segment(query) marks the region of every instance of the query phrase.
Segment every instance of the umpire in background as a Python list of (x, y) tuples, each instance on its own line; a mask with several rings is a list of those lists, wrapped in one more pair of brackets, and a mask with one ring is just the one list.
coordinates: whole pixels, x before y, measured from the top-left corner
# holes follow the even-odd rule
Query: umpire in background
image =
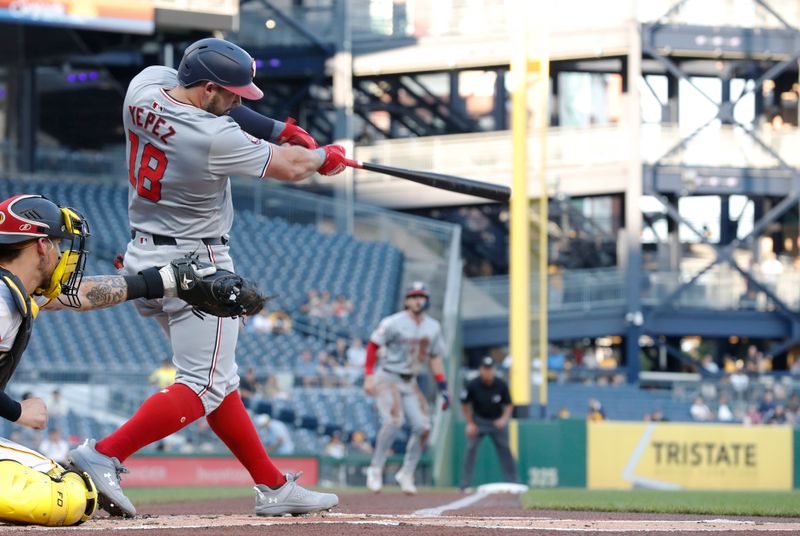
[(462, 492), (472, 486), (474, 467), (479, 446), (483, 436), (489, 436), (493, 442), (499, 456), (504, 477), (507, 482), (517, 482), (516, 465), (509, 448), (508, 423), (513, 410), (508, 385), (503, 379), (496, 377), (494, 360), (489, 355), (481, 359), (479, 375), (467, 383), (461, 395), (462, 409), (466, 419), (466, 434), (468, 441), (461, 482)]

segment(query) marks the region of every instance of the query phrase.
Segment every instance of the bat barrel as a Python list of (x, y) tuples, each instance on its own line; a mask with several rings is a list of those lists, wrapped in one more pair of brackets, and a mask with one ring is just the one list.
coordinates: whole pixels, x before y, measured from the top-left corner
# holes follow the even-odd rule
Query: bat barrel
[(504, 185), (498, 185), (457, 176), (400, 168), (367, 162), (359, 162), (360, 168), (409, 180), (433, 187), (467, 195), (475, 196), (500, 202), (508, 202), (511, 194), (511, 189)]

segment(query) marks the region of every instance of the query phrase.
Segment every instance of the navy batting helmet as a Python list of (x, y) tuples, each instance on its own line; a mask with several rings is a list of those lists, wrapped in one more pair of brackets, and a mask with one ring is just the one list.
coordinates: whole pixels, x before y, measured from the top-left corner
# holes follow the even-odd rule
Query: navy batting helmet
[(257, 100), (263, 98), (263, 92), (252, 82), (256, 72), (256, 62), (246, 51), (234, 44), (224, 40), (215, 38), (205, 38), (194, 43), (186, 49), (178, 69), (178, 80), (184, 87), (200, 81), (207, 81), (215, 83), (244, 98), (251, 100)]
[(419, 281), (415, 281), (407, 288), (404, 296), (405, 300), (406, 298), (421, 296), (425, 298), (425, 302), (422, 309), (426, 311), (430, 304), (430, 297), (427, 286), (424, 282)]
[(416, 296), (423, 296), (429, 299), (429, 293), (427, 287), (425, 283), (420, 281), (414, 281), (407, 289), (405, 295), (406, 298)]

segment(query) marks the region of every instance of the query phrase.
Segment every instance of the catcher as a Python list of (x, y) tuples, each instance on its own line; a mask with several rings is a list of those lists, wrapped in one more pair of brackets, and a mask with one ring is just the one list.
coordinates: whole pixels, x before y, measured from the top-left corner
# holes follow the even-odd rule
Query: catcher
[[(40, 310), (55, 310), (68, 307), (83, 311), (111, 306), (132, 299), (185, 295), (200, 311), (211, 313), (244, 312), (239, 297), (248, 286), (232, 274), (218, 272), (213, 265), (200, 265), (183, 258), (161, 269), (149, 268), (133, 276), (105, 275), (82, 278), (86, 254), (85, 243), (89, 233), (87, 221), (74, 210), (62, 207), (39, 195), (17, 195), (0, 203), (0, 360), (0, 416), (17, 424), (39, 430), (47, 428), (48, 415), (46, 405), (40, 398), (31, 398), (18, 402), (3, 391), (21, 359), (31, 335), (33, 321)], [(68, 470), (42, 454), (0, 437), (0, 522), (54, 526), (77, 525), (93, 516), (98, 505), (96, 489), (91, 477), (84, 472)], [(221, 305), (213, 301), (218, 289), (223, 289), (227, 297)]]

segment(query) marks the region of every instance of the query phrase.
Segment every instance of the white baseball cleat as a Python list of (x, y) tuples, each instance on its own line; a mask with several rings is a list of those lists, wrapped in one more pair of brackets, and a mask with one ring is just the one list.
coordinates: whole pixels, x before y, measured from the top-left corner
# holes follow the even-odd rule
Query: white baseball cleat
[(382, 468), (378, 467), (369, 466), (366, 470), (366, 485), (369, 490), (376, 493), (381, 491), (383, 483), (382, 480)]
[(125, 495), (120, 486), (120, 474), (129, 472), (115, 457), (108, 457), (98, 452), (95, 448), (95, 439), (87, 439), (83, 444), (69, 452), (67, 456), (67, 468), (81, 472), (87, 473), (94, 483), (97, 489), (99, 506), (113, 516), (128, 517), (135, 517), (136, 513), (135, 507)]
[(256, 496), (255, 513), (259, 516), (280, 516), (286, 514), (297, 515), (318, 512), (331, 509), (338, 504), (338, 495), (327, 493), (321, 493), (305, 489), (296, 483), (302, 472), (294, 474), (290, 473), (286, 474), (286, 484), (275, 490), (263, 485), (255, 485)]
[(409, 495), (413, 495), (417, 493), (417, 489), (414, 483), (414, 475), (406, 472), (402, 469), (395, 474), (395, 479), (404, 493)]

